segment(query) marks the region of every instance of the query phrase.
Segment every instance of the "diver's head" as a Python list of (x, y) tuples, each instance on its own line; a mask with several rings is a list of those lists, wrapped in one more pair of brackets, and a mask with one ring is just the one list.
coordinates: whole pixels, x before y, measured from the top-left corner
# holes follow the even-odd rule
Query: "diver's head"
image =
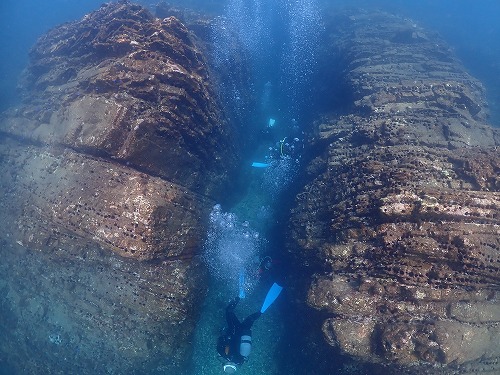
[(235, 364), (232, 362), (226, 362), (228, 363), (224, 364), (224, 368), (223, 366), (224, 372), (226, 374), (235, 374), (237, 370), (236, 364)]

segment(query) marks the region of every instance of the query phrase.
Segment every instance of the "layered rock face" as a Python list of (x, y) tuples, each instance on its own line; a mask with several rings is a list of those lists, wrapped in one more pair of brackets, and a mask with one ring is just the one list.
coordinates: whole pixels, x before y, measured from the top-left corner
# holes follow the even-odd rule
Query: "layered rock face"
[(196, 305), (204, 290), (204, 273), (195, 256), (203, 240), (208, 212), (230, 178), (236, 159), (232, 148), (234, 143), (214, 94), (206, 63), (188, 30), (176, 18), (156, 19), (141, 7), (122, 2), (106, 5), (78, 21), (55, 28), (41, 38), (30, 53), (31, 62), (23, 78), (24, 105), (3, 115), (0, 124), (2, 139), (0, 144), (2, 251), (0, 294), (3, 319), (0, 323), (3, 337), (1, 341), (2, 363), (18, 373), (178, 373), (189, 358), (189, 339), (197, 314)]
[(298, 196), (291, 220), (294, 243), (292, 249), (301, 262), (317, 266), (308, 293), (308, 304), (329, 316), (323, 321), (323, 334), (328, 343), (362, 362), (383, 365), (383, 373), (476, 374), (494, 374), (500, 372), (500, 151), (500, 133), (487, 125), (483, 88), (480, 83), (467, 74), (441, 40), (406, 20), (380, 13), (339, 15), (329, 23), (330, 47), (345, 61), (345, 81), (352, 90), (353, 103), (350, 114), (338, 117), (327, 115), (315, 124), (315, 138), (310, 141), (321, 151), (308, 167), (311, 181)]
[(113, 6), (109, 5), (79, 22), (65, 25), (50, 32), (41, 38), (30, 53), (31, 63), (24, 78), (23, 87), (29, 108), (23, 108), (19, 121), (23, 126), (13, 119), (2, 127), (5, 131), (45, 143), (62, 145), (79, 152), (110, 158), (148, 173), (182, 185), (193, 191), (210, 196), (217, 193), (222, 181), (227, 180), (227, 165), (231, 166), (231, 161), (223, 163), (221, 159), (230, 155), (234, 159), (228, 143), (219, 144), (220, 137), (229, 137), (209, 84), (208, 71), (203, 56), (192, 42), (188, 31), (176, 18), (156, 19), (140, 6)]

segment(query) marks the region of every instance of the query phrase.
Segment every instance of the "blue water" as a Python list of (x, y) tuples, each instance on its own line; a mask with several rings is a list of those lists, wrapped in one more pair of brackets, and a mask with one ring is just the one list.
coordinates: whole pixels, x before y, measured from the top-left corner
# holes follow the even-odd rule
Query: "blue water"
[[(211, 287), (197, 332), (194, 350), (201, 362), (211, 364), (215, 354), (205, 346), (211, 344), (210, 328), (220, 317), (221, 306), (238, 291), (237, 284), (241, 272), (247, 273), (247, 293), (254, 296), (241, 305), (241, 309), (247, 312), (257, 309), (269, 283), (258, 283), (250, 272), (259, 268), (264, 257), (269, 256), (281, 263), (280, 252), (285, 242), (286, 216), (294, 196), (297, 173), (301, 165), (303, 141), (302, 125), (311, 119), (318, 104), (311, 101), (317, 65), (317, 53), (320, 48), (321, 18), (320, 8), (325, 4), (336, 7), (353, 6), (383, 10), (410, 18), (423, 27), (440, 33), (471, 74), (486, 86), (492, 125), (500, 126), (500, 1), (496, 0), (316, 0), (237, 0), (220, 1), (196, 0), (187, 1), (177, 0), (178, 5), (188, 4), (200, 10), (226, 16), (211, 35), (217, 43), (211, 58), (215, 67), (223, 68), (239, 51), (226, 49), (228, 38), (236, 38), (249, 59), (251, 67), (246, 94), (260, 98), (256, 107), (249, 110), (238, 82), (229, 76), (222, 88), (226, 105), (237, 121), (233, 122), (240, 132), (248, 132), (249, 144), (242, 146), (249, 169), (252, 161), (270, 164), (267, 168), (250, 170), (246, 177), (247, 186), (238, 203), (214, 213), (211, 231), (208, 235), (205, 258), (214, 282), (225, 285)], [(61, 23), (79, 19), (87, 13), (98, 8), (103, 0), (2, 0), (0, 8), (0, 111), (12, 106), (20, 100), (16, 93), (16, 85), (23, 68), (27, 65), (29, 49), (43, 33)], [(301, 342), (296, 339), (302, 332), (319, 337), (303, 339), (308, 342), (322, 340), (320, 330), (301, 318), (308, 312), (303, 305), (294, 306), (294, 314), (287, 314), (284, 302), (278, 302), (256, 329), (261, 342), (270, 341), (273, 350), (279, 350), (274, 339), (278, 334), (282, 341)], [(294, 348), (280, 356), (269, 355), (262, 347), (254, 355), (261, 360), (249, 364), (250, 373), (268, 373), (269, 366), (291, 374), (308, 373), (306, 369), (298, 370), (303, 362), (302, 353), (308, 353), (320, 372), (336, 373), (337, 369), (326, 369), (330, 362), (320, 363), (323, 355), (319, 348)], [(237, 36), (223, 34), (224, 26), (234, 27), (240, 31)], [(236, 262), (239, 268), (232, 274), (224, 274), (224, 269)], [(339, 358), (338, 369), (354, 365)], [(252, 138), (258, 128), (261, 137), (258, 142)], [(58, 335), (55, 331), (50, 342), (57, 345)], [(138, 1), (142, 5), (155, 9), (149, 1)], [(199, 363), (193, 363), (193, 374), (198, 374)], [(281, 277), (279, 269), (274, 272), (277, 278)], [(296, 331), (288, 331), (285, 327), (294, 327)]]

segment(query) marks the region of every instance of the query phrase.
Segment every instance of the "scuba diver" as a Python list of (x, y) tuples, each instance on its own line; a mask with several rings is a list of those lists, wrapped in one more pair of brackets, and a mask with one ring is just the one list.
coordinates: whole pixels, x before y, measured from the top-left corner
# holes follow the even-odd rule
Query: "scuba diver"
[(252, 345), (252, 336), (251, 329), (253, 324), (272, 304), (280, 294), (283, 288), (279, 285), (274, 283), (269, 290), (260, 311), (254, 313), (250, 315), (241, 322), (238, 319), (234, 311), (241, 297), (236, 297), (226, 308), (225, 314), (228, 326), (224, 333), (219, 338), (217, 344), (217, 350), (224, 364), (223, 369), (225, 374), (234, 374), (241, 365), (247, 360), (250, 354)]
[(268, 255), (261, 258), (255, 271), (253, 277), (260, 282), (264, 281), (266, 282), (275, 277), (278, 271), (277, 267), (279, 263), (278, 261), (272, 258)]
[(239, 320), (236, 316), (234, 310), (240, 299), (238, 296), (226, 307), (226, 319), (228, 326), (226, 332), (218, 338), (217, 349), (219, 355), (226, 361), (223, 368), (225, 373), (232, 374), (237, 371), (237, 366), (241, 365), (247, 360), (250, 353), (252, 340), (251, 335), (251, 328), (253, 324), (262, 314), (260, 311), (253, 313), (241, 322)]

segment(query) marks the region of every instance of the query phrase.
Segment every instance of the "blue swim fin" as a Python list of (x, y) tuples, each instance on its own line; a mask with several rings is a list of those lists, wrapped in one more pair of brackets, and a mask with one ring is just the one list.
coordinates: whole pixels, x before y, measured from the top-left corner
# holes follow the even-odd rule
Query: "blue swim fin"
[(245, 278), (244, 271), (240, 271), (239, 278), (239, 297), (240, 299), (244, 299), (245, 297)]
[(270, 165), (268, 163), (254, 162), (252, 163), (252, 167), (259, 168), (266, 168)]
[(267, 294), (263, 304), (260, 311), (262, 313), (264, 313), (268, 308), (277, 298), (280, 294), (283, 288), (279, 285), (276, 283), (274, 283), (269, 290)]

